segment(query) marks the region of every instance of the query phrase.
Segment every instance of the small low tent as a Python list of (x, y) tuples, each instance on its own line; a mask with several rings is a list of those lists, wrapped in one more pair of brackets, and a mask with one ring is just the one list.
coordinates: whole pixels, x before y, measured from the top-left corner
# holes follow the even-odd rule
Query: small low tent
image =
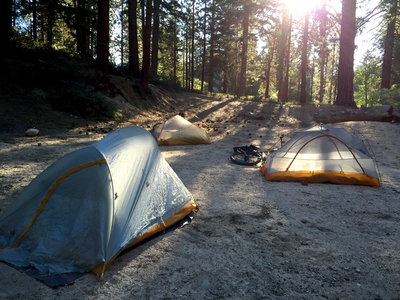
[(202, 129), (196, 126), (179, 115), (177, 115), (162, 123), (155, 125), (152, 131), (153, 136), (155, 137), (159, 145), (179, 145), (202, 144), (210, 144), (211, 142), (210, 138), (206, 132)]
[(378, 187), (381, 185), (375, 162), (365, 146), (364, 142), (344, 129), (340, 128), (332, 128), (316, 126), (312, 128), (295, 133), (291, 139), (279, 149), (268, 157), (261, 170), (265, 176), (267, 181), (291, 181), (314, 182), (328, 182), (340, 184), (368, 185)]
[(0, 260), (17, 267), (25, 267), (32, 266), (44, 274), (57, 274), (92, 271), (102, 278), (105, 269), (121, 251), (176, 223), (197, 209), (192, 196), (172, 169), (162, 156), (154, 139), (149, 132), (139, 127), (131, 126), (117, 130), (96, 143), (68, 154), (51, 165), (33, 180), (0, 216)]

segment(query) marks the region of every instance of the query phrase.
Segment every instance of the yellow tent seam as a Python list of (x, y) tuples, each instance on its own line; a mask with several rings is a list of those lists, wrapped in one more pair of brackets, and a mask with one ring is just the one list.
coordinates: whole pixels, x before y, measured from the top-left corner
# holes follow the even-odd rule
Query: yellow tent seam
[(167, 218), (161, 223), (157, 223), (147, 229), (144, 233), (139, 236), (132, 242), (123, 248), (114, 255), (106, 264), (103, 262), (96, 266), (92, 271), (101, 280), (103, 280), (103, 276), (104, 272), (113, 261), (118, 257), (121, 252), (134, 246), (140, 242), (153, 235), (171, 226), (179, 221), (191, 212), (199, 210), (196, 204), (193, 200), (190, 200), (182, 209), (173, 215)]
[(59, 184), (66, 178), (72, 174), (91, 166), (108, 162), (104, 159), (100, 159), (100, 160), (93, 161), (76, 167), (68, 171), (58, 178), (55, 183), (51, 186), (43, 200), (42, 200), (40, 205), (31, 221), (29, 222), (23, 231), (18, 238), (16, 243), (8, 247), (1, 249), (0, 248), (0, 252), (1, 252), (14, 248), (18, 247), (21, 242), (22, 239), (26, 233), (33, 224), (40, 214), (44, 208), (49, 199)]

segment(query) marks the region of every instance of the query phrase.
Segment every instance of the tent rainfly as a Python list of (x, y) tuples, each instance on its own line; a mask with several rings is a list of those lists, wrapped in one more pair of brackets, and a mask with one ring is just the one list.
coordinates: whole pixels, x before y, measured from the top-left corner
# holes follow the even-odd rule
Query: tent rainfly
[(344, 184), (365, 185), (377, 187), (381, 185), (375, 161), (368, 151), (362, 140), (341, 128), (316, 127), (294, 133), (294, 136), (285, 145), (268, 157), (261, 170), (265, 176), (267, 181), (291, 181), (314, 182), (329, 182), (339, 184)]
[(57, 274), (94, 271), (101, 279), (105, 269), (123, 250), (172, 225), (197, 209), (192, 196), (169, 165), (163, 158), (153, 137), (143, 128), (131, 126), (117, 130), (96, 143), (71, 153), (58, 160), (35, 178), (0, 216), (0, 259), (18, 267), (34, 266), (38, 271), (48, 274)]
[(196, 126), (179, 115), (177, 115), (162, 123), (155, 125), (152, 131), (153, 136), (155, 137), (159, 145), (179, 145), (202, 144), (210, 144), (211, 141), (207, 133), (202, 129)]

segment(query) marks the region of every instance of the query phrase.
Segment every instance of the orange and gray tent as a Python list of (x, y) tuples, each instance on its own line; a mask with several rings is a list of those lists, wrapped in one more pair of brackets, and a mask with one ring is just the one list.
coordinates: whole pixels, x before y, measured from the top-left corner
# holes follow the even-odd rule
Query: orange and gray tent
[(306, 130), (296, 132), (290, 140), (279, 149), (269, 156), (261, 169), (267, 181), (290, 181), (313, 182), (329, 182), (339, 184), (365, 185), (379, 187), (381, 184), (375, 161), (367, 149), (363, 141), (342, 128), (330, 128), (317, 126)]
[(193, 124), (185, 119), (179, 115), (177, 115), (156, 126), (155, 125), (152, 131), (153, 136), (155, 137), (159, 145), (179, 145), (202, 144), (210, 144), (211, 142), (210, 138), (206, 132), (202, 129)]
[(105, 269), (117, 256), (123, 250), (176, 223), (197, 209), (191, 194), (162, 156), (154, 139), (148, 131), (139, 127), (131, 126), (117, 130), (96, 143), (68, 154), (51, 165), (32, 181), (0, 216), (0, 260), (17, 267), (33, 267), (40, 272), (47, 274), (60, 274), (74, 272), (84, 273), (92, 271), (102, 278)]

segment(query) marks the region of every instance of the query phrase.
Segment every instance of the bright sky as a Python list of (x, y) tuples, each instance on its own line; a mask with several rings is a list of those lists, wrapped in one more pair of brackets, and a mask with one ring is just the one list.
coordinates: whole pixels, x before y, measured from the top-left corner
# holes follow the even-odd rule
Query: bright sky
[(286, 4), (289, 9), (293, 14), (298, 15), (303, 15), (307, 12), (319, 6), (322, 2), (321, 0), (309, 0), (305, 1), (293, 0), (282, 0), (284, 4)]
[[(373, 51), (374, 55), (379, 55), (379, 51), (376, 50), (376, 41), (374, 38), (375, 33), (378, 29), (377, 30), (377, 26), (381, 20), (381, 16), (378, 16), (369, 21), (364, 27), (362, 31), (358, 31), (356, 38), (356, 49), (354, 59), (355, 57), (355, 66), (360, 65), (363, 57), (368, 50)], [(308, 0), (304, 1), (296, 0), (282, 0), (283, 3), (287, 5), (292, 13), (296, 16), (301, 17), (307, 12), (317, 7), (322, 4), (323, 0)], [(370, 1), (365, 1), (357, 7), (357, 17), (364, 17), (367, 13), (378, 5), (379, 0), (368, 0)], [(341, 0), (326, 0), (327, 4), (328, 10), (332, 10), (338, 13), (342, 12), (341, 11)]]
[[(380, 55), (380, 51), (376, 49), (377, 47), (375, 37), (375, 33), (379, 30), (377, 27), (383, 17), (379, 16), (374, 18), (367, 23), (363, 29), (360, 35), (359, 31), (356, 37), (356, 45), (357, 47), (355, 53), (355, 66), (360, 65), (363, 57), (368, 50), (372, 51), (376, 55)], [(367, 3), (357, 10), (357, 17), (364, 17), (367, 11), (372, 9), (378, 5), (379, 0), (368, 0)]]

